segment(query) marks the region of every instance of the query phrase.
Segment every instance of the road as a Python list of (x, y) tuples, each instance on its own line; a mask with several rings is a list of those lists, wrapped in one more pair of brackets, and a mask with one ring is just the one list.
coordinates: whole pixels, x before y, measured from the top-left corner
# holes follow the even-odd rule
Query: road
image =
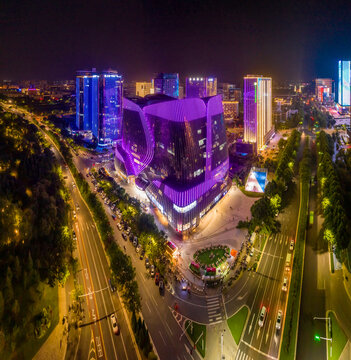
[[(52, 149), (63, 169), (63, 176), (67, 177), (66, 184), (70, 192), (74, 204), (78, 204), (79, 208), (74, 226), (75, 231), (77, 235), (77, 244), (79, 253), (82, 275), (78, 278), (83, 278), (84, 290), (84, 300), (88, 313), (85, 320), (82, 324), (83, 328), (89, 327), (91, 331), (90, 345), (87, 350), (87, 331), (82, 331), (83, 336), (80, 337), (77, 354), (77, 358), (86, 358), (87, 351), (89, 358), (94, 357), (100, 359), (124, 359), (129, 360), (140, 359), (137, 354), (133, 341), (132, 335), (126, 319), (126, 314), (123, 310), (119, 299), (116, 293), (112, 293), (109, 287), (108, 280), (110, 277), (110, 272), (108, 262), (100, 239), (94, 224), (92, 216), (89, 210), (76, 187), (73, 187), (74, 180), (69, 170), (65, 168), (64, 160), (51, 139), (45, 135), (46, 139), (52, 144)], [(109, 317), (112, 313), (116, 314), (117, 320), (121, 330), (119, 337), (113, 333), (111, 322)], [(33, 116), (26, 112), (26, 118), (31, 121)]]
[[(245, 272), (235, 285), (231, 288), (225, 296), (225, 304), (227, 316), (230, 317), (245, 304), (249, 307), (250, 311), (248, 320), (246, 324), (236, 357), (237, 360), (264, 359), (278, 359), (279, 353), (282, 330), (276, 330), (276, 322), (278, 310), (282, 310), (283, 314), (283, 322), (288, 296), (289, 287), (286, 292), (282, 290), (283, 280), (286, 276), (289, 286), (291, 272), (285, 271), (286, 256), (289, 251), (290, 240), (295, 237), (299, 199), (297, 186), (293, 191), (290, 203), (284, 211), (280, 214), (278, 219), (282, 225), (281, 232), (274, 235), (268, 236), (263, 252), (262, 257), (256, 272)], [(267, 308), (267, 315), (262, 328), (258, 325), (259, 312), (263, 305)], [(254, 257), (258, 253), (256, 249)]]
[[(139, 255), (130, 241), (126, 241), (122, 238), (121, 233), (116, 226), (117, 222), (112, 219), (112, 213), (108, 206), (107, 207), (99, 196), (101, 202), (104, 207), (114, 231), (114, 238), (121, 248), (126, 247), (126, 252), (131, 257), (133, 266), (136, 268), (136, 276), (142, 301), (142, 314), (145, 321), (158, 354), (161, 360), (169, 358), (169, 354), (172, 354), (172, 359), (200, 359), (196, 352), (190, 354), (191, 345), (186, 336), (182, 336), (183, 332), (183, 325), (188, 317), (198, 321), (202, 320), (203, 307), (205, 306), (205, 300), (195, 295), (191, 295), (191, 302), (185, 294), (181, 294), (179, 288), (170, 283), (163, 296), (160, 295), (159, 290), (150, 276), (145, 267), (144, 262), (139, 259)], [(178, 312), (174, 312), (174, 305), (176, 301), (179, 307)], [(81, 161), (78, 162), (78, 158), (74, 157), (74, 160), (78, 168)], [(94, 188), (89, 178), (87, 178), (91, 188)]]

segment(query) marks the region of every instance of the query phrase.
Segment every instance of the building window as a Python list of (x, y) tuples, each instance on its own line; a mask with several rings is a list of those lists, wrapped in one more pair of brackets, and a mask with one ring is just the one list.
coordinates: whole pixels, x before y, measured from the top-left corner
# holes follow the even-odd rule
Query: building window
[(184, 207), (180, 207), (174, 204), (173, 203), (173, 208), (179, 213), (185, 213), (197, 206), (197, 202), (195, 199), (195, 201), (188, 205)]

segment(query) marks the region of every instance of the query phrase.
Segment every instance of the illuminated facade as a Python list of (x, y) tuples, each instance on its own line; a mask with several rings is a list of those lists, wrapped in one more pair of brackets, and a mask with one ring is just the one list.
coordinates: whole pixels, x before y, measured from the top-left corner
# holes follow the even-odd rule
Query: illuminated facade
[(237, 101), (222, 101), (223, 107), (224, 117), (225, 121), (230, 121), (237, 120), (239, 117), (239, 102)]
[(249, 75), (244, 78), (244, 141), (250, 143), (256, 143), (256, 151), (260, 151), (273, 134), (274, 130), (272, 122), (272, 78), (253, 75)]
[(116, 72), (111, 70), (99, 73), (94, 69), (91, 71), (78, 71), (76, 79), (76, 125), (79, 130), (87, 131), (91, 131), (94, 136), (97, 140), (99, 146), (109, 146), (119, 138), (121, 132), (122, 106), (122, 97), (123, 81), (122, 76)]
[(223, 82), (222, 87), (223, 100), (228, 101), (236, 101), (240, 102), (241, 100), (241, 96), (242, 94), (241, 89), (235, 88), (237, 87), (233, 84), (228, 83), (224, 83)]
[(338, 103), (340, 107), (349, 107), (350, 105), (350, 66), (351, 62), (349, 61), (339, 61), (338, 64)]
[(137, 186), (145, 191), (150, 200), (167, 219), (170, 226), (180, 233), (188, 232), (198, 225), (201, 219), (227, 192), (229, 161), (221, 98), (217, 96), (204, 99), (195, 98), (178, 100), (163, 96), (151, 95), (141, 100), (132, 101), (124, 98), (123, 106), (122, 139), (117, 143), (115, 161), (116, 170), (125, 177), (134, 178)]
[(154, 94), (163, 94), (171, 97), (178, 98), (179, 96), (179, 74), (177, 73), (159, 73), (152, 81), (152, 87), (154, 90)]
[(143, 97), (152, 93), (151, 91), (152, 87), (152, 83), (150, 82), (136, 82), (136, 95), (139, 96)]
[(315, 79), (315, 92), (316, 96), (320, 102), (322, 102), (332, 98), (333, 94), (333, 80), (328, 78), (318, 78), (320, 79)]
[(187, 77), (186, 80), (186, 97), (189, 98), (201, 98), (206, 97), (213, 96), (217, 95), (217, 78), (211, 77)]

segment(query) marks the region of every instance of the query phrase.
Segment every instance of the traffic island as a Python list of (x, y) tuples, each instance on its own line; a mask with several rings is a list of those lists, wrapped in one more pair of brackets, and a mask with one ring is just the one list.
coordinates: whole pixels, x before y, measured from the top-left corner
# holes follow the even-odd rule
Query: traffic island
[(233, 337), (237, 345), (239, 344), (244, 327), (247, 320), (248, 314), (248, 306), (244, 306), (226, 321)]
[(330, 360), (338, 360), (340, 357), (345, 347), (348, 340), (345, 334), (339, 325), (339, 324), (333, 311), (327, 311), (327, 318), (330, 317), (330, 326), (327, 325), (327, 330), (328, 338), (332, 339), (332, 341), (327, 341), (327, 347), (328, 351), (327, 358)]
[(203, 358), (205, 357), (206, 347), (206, 325), (201, 324), (188, 320), (185, 323), (185, 327), (187, 334), (192, 342), (193, 348), (197, 347), (196, 348), (200, 354)]

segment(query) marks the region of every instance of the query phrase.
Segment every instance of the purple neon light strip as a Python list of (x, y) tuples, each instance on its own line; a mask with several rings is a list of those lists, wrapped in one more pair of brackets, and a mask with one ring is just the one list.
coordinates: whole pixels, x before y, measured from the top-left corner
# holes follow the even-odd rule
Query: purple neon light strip
[[(214, 170), (211, 173), (209, 180), (206, 180), (202, 183), (192, 188), (188, 189), (184, 191), (177, 191), (165, 184), (164, 190), (164, 194), (176, 205), (180, 207), (184, 207), (199, 199), (203, 195), (217, 183), (223, 181), (224, 178), (229, 168), (229, 159), (228, 159)], [(159, 188), (160, 188), (162, 183), (158, 180), (154, 180), (153, 184)]]

